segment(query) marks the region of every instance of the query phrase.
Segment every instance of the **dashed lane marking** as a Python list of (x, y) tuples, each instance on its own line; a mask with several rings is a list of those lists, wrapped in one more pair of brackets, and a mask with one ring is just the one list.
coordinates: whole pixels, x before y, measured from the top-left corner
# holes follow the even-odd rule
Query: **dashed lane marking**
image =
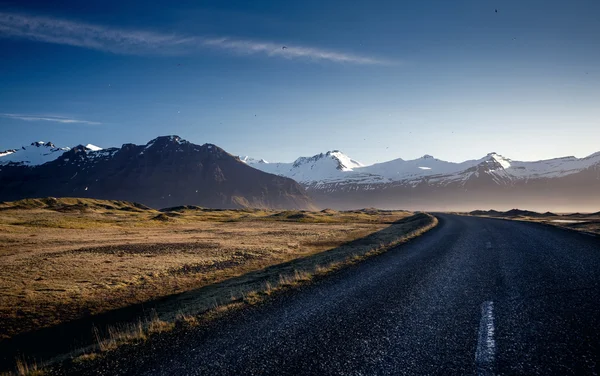
[(475, 356), (475, 360), (477, 368), (477, 374), (480, 376), (489, 376), (494, 375), (494, 366), (496, 347), (494, 336), (495, 332), (493, 306), (494, 308), (493, 301), (485, 301), (481, 307), (481, 318), (479, 327), (478, 340)]

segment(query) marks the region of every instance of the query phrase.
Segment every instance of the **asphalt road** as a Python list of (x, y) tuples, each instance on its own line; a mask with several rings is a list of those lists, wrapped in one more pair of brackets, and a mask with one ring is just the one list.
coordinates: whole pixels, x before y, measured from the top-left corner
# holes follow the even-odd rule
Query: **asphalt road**
[(132, 359), (112, 360), (95, 372), (108, 374), (123, 373), (174, 375), (194, 374), (203, 375), (331, 375), (466, 375), (470, 374), (579, 375), (600, 374), (600, 238), (535, 224), (481, 218), (439, 215), (440, 223), (437, 228), (413, 241), (298, 291), (274, 299), (267, 304), (247, 310), (207, 330), (186, 334), (175, 340), (156, 344), (155, 349)]

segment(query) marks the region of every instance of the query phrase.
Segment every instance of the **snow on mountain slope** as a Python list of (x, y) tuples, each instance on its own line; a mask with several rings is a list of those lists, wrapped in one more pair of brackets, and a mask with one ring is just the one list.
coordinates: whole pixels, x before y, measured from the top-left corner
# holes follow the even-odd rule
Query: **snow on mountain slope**
[(587, 157), (579, 159), (574, 157), (567, 157), (531, 162), (524, 162), (512, 161), (508, 170), (511, 175), (517, 178), (550, 178), (566, 176), (586, 169), (600, 163), (600, 153), (596, 153)]
[(365, 166), (359, 162), (352, 159), (343, 153), (337, 150), (335, 150), (327, 153), (331, 158), (338, 161), (338, 169), (341, 169), (343, 171), (351, 171), (355, 168), (359, 168)]
[(483, 158), (457, 163), (440, 160), (428, 155), (412, 160), (395, 159), (391, 161), (365, 166), (338, 151), (334, 151), (323, 154), (299, 158), (294, 163), (271, 163), (246, 157), (240, 159), (253, 167), (263, 171), (291, 178), (306, 185), (318, 187), (322, 185), (357, 184), (367, 185), (369, 190), (371, 184), (399, 182), (414, 186), (425, 179), (431, 184), (444, 185), (457, 182), (462, 183), (485, 175), (490, 177), (495, 183), (502, 185), (521, 180), (562, 177), (582, 171), (594, 165), (600, 165), (600, 152), (581, 159), (568, 157), (531, 162), (514, 161), (496, 153), (490, 153)]
[(29, 166), (34, 166), (43, 164), (56, 159), (66, 151), (71, 149), (67, 147), (63, 148), (59, 148), (50, 142), (39, 141), (31, 143), (29, 146), (24, 146), (19, 149), (13, 149), (6, 152), (0, 153), (0, 165), (11, 164), (15, 164)]
[[(0, 165), (15, 164), (13, 165), (34, 166), (40, 165), (55, 160), (65, 152), (72, 149), (68, 147), (56, 147), (52, 142), (36, 141), (27, 146), (23, 146), (18, 149), (12, 149), (0, 152)], [(87, 151), (96, 152), (101, 151), (104, 149), (92, 144), (88, 144), (84, 147)]]
[(16, 149), (10, 149), (0, 152), (0, 157), (3, 157), (14, 153), (15, 151), (16, 153)]
[(355, 179), (360, 179), (363, 174), (355, 174), (349, 175), (348, 173), (363, 167), (361, 163), (352, 159), (340, 151), (335, 150), (323, 153), (310, 157), (300, 157), (292, 163), (269, 163), (263, 159), (259, 160), (248, 157), (240, 157), (240, 160), (257, 169), (270, 173), (291, 178), (299, 182), (307, 184), (319, 182), (327, 182), (343, 180), (348, 178)]
[(241, 161), (251, 165), (251, 164), (262, 163), (268, 163), (266, 160), (262, 159), (258, 160), (250, 157), (248, 156), (239, 156), (239, 158)]
[(466, 180), (473, 177), (478, 177), (479, 174), (487, 174), (498, 184), (510, 184), (517, 181), (524, 180), (552, 178), (558, 178), (563, 177), (583, 171), (595, 165), (600, 165), (600, 153), (596, 153), (584, 158), (567, 157), (545, 160), (529, 162), (519, 161), (514, 161), (495, 153), (490, 153), (472, 167), (464, 171), (455, 173), (451, 176), (442, 176), (434, 179), (434, 181), (441, 181)]
[(359, 171), (366, 171), (372, 174), (379, 175), (387, 179), (394, 181), (416, 178), (421, 178), (425, 176), (436, 175), (444, 175), (462, 171), (478, 163), (480, 161), (469, 161), (461, 163), (446, 162), (435, 158), (429, 154), (414, 160), (406, 160), (398, 159), (387, 162), (380, 163), (364, 167)]
[(102, 148), (92, 144), (88, 144), (84, 146), (86, 147), (84, 148), (86, 148), (92, 151), (98, 151), (102, 150)]
[(398, 181), (420, 179), (426, 176), (445, 175), (462, 171), (479, 163), (481, 161), (470, 161), (459, 163), (445, 162), (428, 155), (422, 157), (418, 159), (405, 161), (401, 159), (366, 166), (352, 159), (339, 151), (333, 151), (309, 157), (302, 157), (291, 163), (268, 163), (247, 157), (239, 158), (253, 167), (266, 172), (288, 177), (307, 185), (318, 185), (334, 183), (344, 183), (367, 184), (388, 183)]

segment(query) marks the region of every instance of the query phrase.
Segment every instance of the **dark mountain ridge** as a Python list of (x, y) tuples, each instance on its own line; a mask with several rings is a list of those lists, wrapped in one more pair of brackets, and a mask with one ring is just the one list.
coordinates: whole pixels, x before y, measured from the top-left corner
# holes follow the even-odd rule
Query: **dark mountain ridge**
[(197, 145), (184, 140), (177, 136), (163, 136), (155, 139), (144, 145), (125, 144), (120, 148), (113, 148), (94, 151), (81, 145), (65, 152), (54, 160), (37, 166), (7, 165), (0, 166), (0, 200), (8, 201), (38, 197), (76, 197), (134, 201), (156, 208), (185, 205), (196, 205), (209, 208), (239, 208), (250, 207), (276, 209), (310, 209), (314, 208), (303, 187), (291, 179), (270, 174), (254, 169), (215, 145), (211, 144)]

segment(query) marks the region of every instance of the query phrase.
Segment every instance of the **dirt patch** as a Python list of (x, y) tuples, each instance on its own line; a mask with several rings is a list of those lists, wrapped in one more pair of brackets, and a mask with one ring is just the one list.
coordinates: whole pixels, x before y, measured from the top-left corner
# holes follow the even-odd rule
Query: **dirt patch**
[(170, 216), (164, 213), (162, 213), (157, 215), (153, 217), (152, 216), (152, 220), (158, 221), (162, 221), (165, 222), (170, 220), (171, 218)]
[(168, 270), (169, 274), (174, 275), (205, 273), (211, 271), (217, 271), (234, 268), (246, 264), (251, 260), (258, 260), (267, 257), (267, 253), (261, 254), (255, 251), (253, 253), (240, 251), (233, 253), (231, 258), (226, 260), (220, 260), (202, 263), (192, 264), (188, 264)]
[(196, 242), (176, 243), (152, 243), (124, 244), (104, 246), (98, 247), (82, 248), (68, 252), (73, 254), (82, 253), (91, 253), (113, 255), (138, 255), (159, 254), (194, 253), (202, 252), (207, 249), (214, 249), (219, 247), (221, 243), (215, 242), (208, 242), (194, 241)]

